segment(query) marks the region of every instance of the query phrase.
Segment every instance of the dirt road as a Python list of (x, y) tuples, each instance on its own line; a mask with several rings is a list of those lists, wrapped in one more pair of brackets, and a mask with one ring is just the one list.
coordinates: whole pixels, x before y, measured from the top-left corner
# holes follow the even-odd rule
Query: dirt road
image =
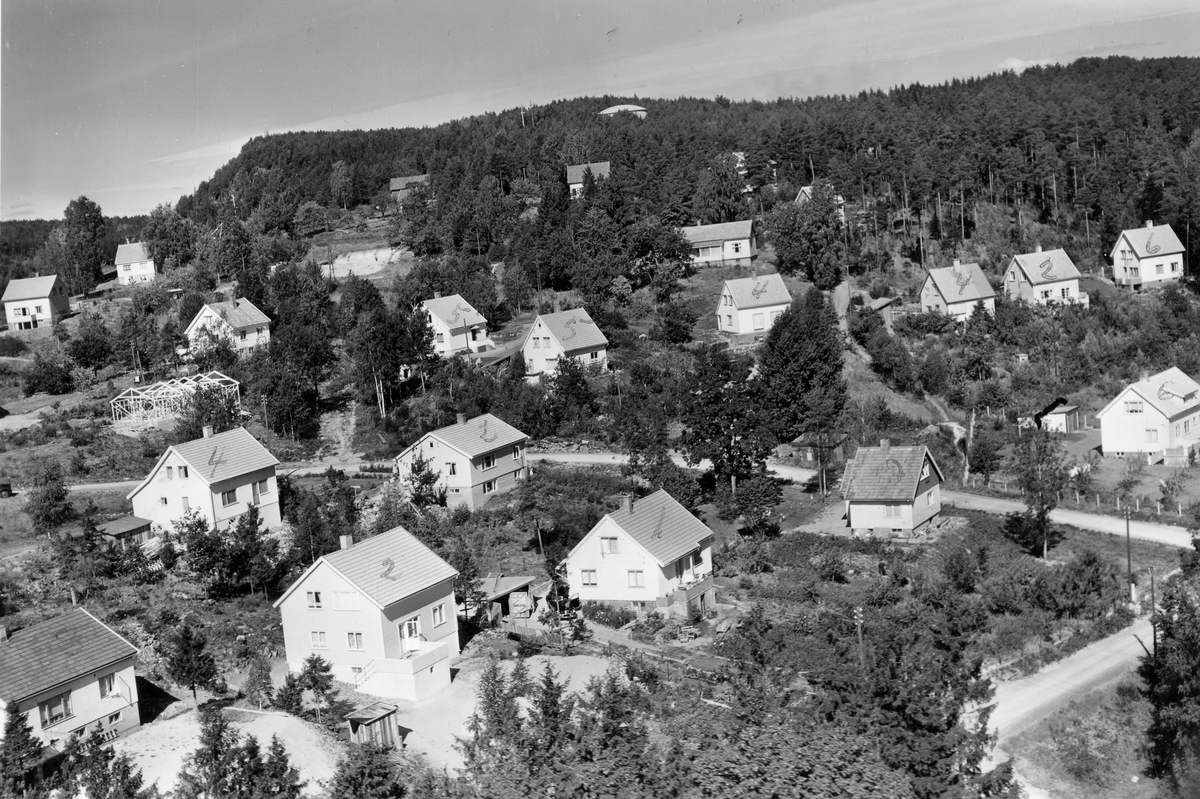
[[(526, 460), (533, 461), (539, 460), (562, 463), (587, 464), (604, 464), (623, 465), (629, 460), (625, 454), (606, 452), (557, 452), (553, 453), (529, 452)], [(767, 470), (774, 476), (802, 484), (816, 476), (816, 471), (802, 468), (778, 464), (768, 464)], [(672, 461), (681, 467), (707, 469), (712, 465), (704, 461), (694, 467), (689, 467), (683, 457), (677, 453), (671, 453)]]

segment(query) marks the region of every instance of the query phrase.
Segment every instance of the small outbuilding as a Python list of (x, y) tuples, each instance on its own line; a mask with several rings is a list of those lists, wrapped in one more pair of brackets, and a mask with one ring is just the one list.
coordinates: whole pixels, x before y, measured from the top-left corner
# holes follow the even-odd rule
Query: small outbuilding
[(353, 709), (345, 718), (349, 731), (350, 742), (358, 744), (370, 743), (394, 748), (402, 741), (396, 714), (398, 706), (383, 702), (376, 702)]
[(590, 172), (594, 179), (606, 179), (610, 176), (611, 164), (607, 161), (575, 165), (569, 165), (566, 169), (566, 175), (571, 199), (582, 197), (585, 175)]
[(1044, 414), (1041, 418), (1041, 430), (1068, 434), (1076, 432), (1082, 428), (1080, 416), (1080, 408), (1076, 405), (1064, 404), (1058, 406)]

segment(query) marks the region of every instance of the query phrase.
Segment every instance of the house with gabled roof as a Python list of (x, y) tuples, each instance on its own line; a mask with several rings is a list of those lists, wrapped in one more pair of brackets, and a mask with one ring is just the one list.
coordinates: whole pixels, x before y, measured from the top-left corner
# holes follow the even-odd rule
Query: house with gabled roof
[(10, 332), (31, 330), (51, 326), (69, 312), (69, 300), (62, 282), (56, 274), (29, 278), (10, 279), (0, 300), (4, 304), (6, 321)]
[(611, 172), (611, 165), (608, 161), (574, 165), (568, 165), (566, 169), (566, 177), (571, 199), (582, 197), (585, 177), (589, 171), (595, 179), (607, 179)]
[(156, 534), (172, 530), (174, 522), (190, 512), (197, 513), (216, 529), (228, 528), (253, 505), (257, 507), (263, 527), (268, 530), (282, 526), (275, 469), (279, 461), (243, 427), (213, 435), (211, 427), (206, 427), (202, 438), (168, 447), (144, 480), (126, 496), (132, 502), (133, 516), (149, 521)]
[(423, 461), (427, 469), (439, 475), (438, 486), (445, 489), (447, 506), (464, 505), (473, 510), (481, 507), (494, 496), (509, 492), (528, 476), (526, 461), (527, 435), (492, 414), (484, 414), (468, 420), (465, 414), (458, 414), (456, 423), (427, 433), (395, 457), (393, 471), (403, 485), (418, 460)]
[(929, 269), (919, 294), (921, 311), (942, 313), (951, 316), (955, 321), (964, 322), (981, 306), (988, 314), (994, 314), (996, 293), (977, 263), (963, 264), (956, 258), (951, 267)]
[(1118, 285), (1136, 290), (1181, 280), (1186, 273), (1185, 247), (1169, 224), (1156, 225), (1150, 220), (1142, 227), (1122, 231), (1110, 252), (1110, 260), (1113, 265), (1113, 280)]
[[(814, 186), (810, 184), (800, 188), (793, 202), (797, 206), (802, 206), (813, 200)], [(845, 200), (843, 196), (839, 194), (834, 194), (834, 201), (838, 216), (841, 224), (845, 225)]]
[(857, 531), (885, 530), (895, 532), (910, 532), (932, 521), (940, 512), (940, 485), (945, 479), (928, 448), (923, 445), (894, 447), (884, 438), (878, 447), (859, 447), (853, 459), (848, 461), (842, 479), (842, 491), (845, 502), (847, 525)]
[(158, 275), (155, 263), (146, 250), (143, 242), (119, 244), (115, 257), (113, 273), (119, 285), (128, 285), (154, 281)]
[(304, 660), (315, 653), (328, 662), (335, 679), (354, 685), (356, 690), (376, 696), (418, 701), (450, 685), (450, 660), (460, 652), (454, 588), (457, 571), (405, 529), (398, 527), (356, 543), (350, 535), (341, 536), (341, 550), (321, 556), (273, 604), (280, 612), (289, 671), (301, 672)]
[(1061, 248), (1045, 251), (1038, 245), (1033, 253), (1014, 255), (1005, 271), (1003, 290), (1009, 299), (1037, 305), (1076, 304), (1087, 307), (1090, 302), (1088, 294), (1080, 290), (1079, 283), (1081, 275), (1067, 253)]
[(749, 266), (757, 255), (755, 229), (753, 219), (723, 223), (689, 226), (681, 228), (681, 232), (690, 244), (692, 252), (692, 262), (696, 267), (715, 266)]
[(428, 186), (430, 176), (426, 174), (391, 178), (389, 182), (389, 190), (393, 203), (402, 204), (418, 186)]
[(571, 596), (583, 602), (599, 602), (633, 609), (639, 613), (658, 612), (668, 615), (687, 615), (690, 608), (705, 612), (715, 605), (712, 553), (713, 531), (662, 489), (644, 498), (623, 497), (620, 509), (604, 516), (569, 553), (563, 564)]
[(434, 298), (422, 302), (433, 336), (433, 348), (435, 353), (443, 357), (459, 354), (485, 351), (495, 346), (487, 334), (487, 320), (460, 295), (456, 294), (442, 297), (439, 292)]
[(270, 318), (247, 299), (240, 298), (228, 301), (208, 303), (203, 306), (183, 332), (192, 349), (202, 349), (218, 339), (225, 339), (240, 354), (247, 353), (257, 346), (265, 346), (270, 340)]
[(554, 375), (560, 358), (574, 358), (583, 365), (604, 368), (607, 363), (607, 338), (583, 307), (564, 311), (538, 315), (525, 337), (521, 347), (521, 353), (526, 363), (527, 375), (535, 379), (540, 377)]
[(1145, 453), (1149, 463), (1165, 461), (1167, 465), (1186, 466), (1194, 455), (1200, 452), (1200, 384), (1176, 366), (1153, 375), (1143, 371), (1138, 381), (1128, 385), (1097, 414), (1101, 430), (1101, 448), (1104, 455), (1120, 457), (1130, 453)]
[(769, 274), (764, 276), (726, 280), (723, 284), (716, 311), (719, 332), (729, 336), (733, 343), (738, 344), (762, 340), (780, 316), (792, 304), (792, 297), (781, 275)]
[(127, 730), (140, 726), (139, 700), (134, 666), (138, 650), (124, 638), (83, 608), (75, 608), (61, 615), (18, 631), (0, 640), (0, 715), (12, 704), (24, 714), (34, 734), (45, 746), (60, 751), (74, 733), (87, 734), (97, 729), (105, 740), (111, 740)]

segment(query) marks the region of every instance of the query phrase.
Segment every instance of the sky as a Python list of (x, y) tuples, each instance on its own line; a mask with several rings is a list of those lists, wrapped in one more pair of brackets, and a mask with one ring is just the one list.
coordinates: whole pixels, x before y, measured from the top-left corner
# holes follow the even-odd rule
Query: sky
[(255, 135), (292, 131), (429, 126), (470, 115), (579, 96), (716, 97), (769, 100), (943, 81), (1089, 56), (1200, 56), (1200, 1), (1180, 0), (773, 0), (767, 2), (682, 0), (470, 0), (2, 0), (0, 12), (0, 219), (59, 219), (70, 200), (85, 194), (109, 216), (142, 214), (191, 192)]

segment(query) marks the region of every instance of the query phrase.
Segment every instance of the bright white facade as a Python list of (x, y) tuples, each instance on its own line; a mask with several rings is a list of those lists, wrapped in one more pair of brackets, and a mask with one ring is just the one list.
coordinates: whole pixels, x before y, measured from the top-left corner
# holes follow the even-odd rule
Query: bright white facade
[(556, 373), (559, 359), (566, 357), (574, 358), (583, 365), (605, 368), (607, 363), (607, 339), (583, 308), (539, 315), (527, 334), (521, 348), (521, 355), (525, 358), (527, 375), (535, 378)]
[(1138, 290), (1180, 280), (1186, 272), (1186, 265), (1184, 260), (1185, 248), (1170, 225), (1155, 225), (1148, 220), (1143, 227), (1123, 231), (1110, 252), (1114, 281), (1118, 285)]
[(473, 352), (481, 352), (494, 347), (494, 342), (488, 338), (486, 319), (458, 294), (443, 297), (439, 296), (422, 302), (433, 336), (433, 348), (435, 353), (442, 357)]
[(792, 297), (782, 277), (777, 274), (724, 281), (716, 310), (718, 330), (737, 342), (762, 340), (776, 321), (791, 305)]
[(197, 313), (184, 332), (193, 349), (203, 349), (216, 339), (224, 339), (240, 354), (247, 353), (256, 347), (266, 345), (270, 340), (270, 319), (248, 300), (243, 298), (224, 302), (208, 303)]
[(1190, 454), (1200, 451), (1200, 385), (1176, 366), (1154, 375), (1144, 374), (1140, 380), (1128, 386), (1097, 414), (1101, 430), (1101, 447), (1105, 456), (1122, 456), (1129, 453), (1145, 453), (1151, 463), (1165, 458), (1173, 463), (1186, 463)]
[(681, 232), (688, 241), (692, 250), (692, 263), (697, 267), (720, 266), (749, 266), (757, 254), (755, 233), (753, 219), (726, 223), (692, 226), (681, 228)]
[(464, 414), (459, 414), (457, 424), (429, 432), (394, 458), (394, 473), (401, 483), (411, 474), (414, 462), (418, 457), (426, 462), (427, 468), (441, 476), (437, 486), (445, 489), (447, 506), (464, 505), (473, 510), (482, 506), (493, 497), (512, 491), (528, 474), (526, 459), (527, 435), (489, 413), (467, 420)]
[(69, 311), (69, 301), (62, 283), (56, 274), (41, 277), (13, 279), (8, 284), (2, 297), (8, 329), (12, 332), (49, 327)]
[(942, 313), (950, 316), (959, 322), (965, 322), (980, 306), (989, 314), (995, 313), (995, 292), (977, 263), (962, 264), (956, 259), (951, 267), (930, 269), (919, 294), (922, 311)]
[(121, 286), (155, 281), (157, 275), (156, 265), (146, 251), (142, 242), (119, 245), (114, 262), (116, 273), (116, 279)]
[(1090, 301), (1088, 294), (1081, 291), (1079, 285), (1080, 273), (1064, 250), (1060, 249), (1045, 251), (1039, 245), (1033, 253), (1014, 256), (1005, 271), (1004, 292), (1009, 299), (1039, 305), (1077, 304), (1087, 307)]
[(570, 197), (574, 199), (583, 196), (585, 174), (590, 171), (594, 179), (606, 179), (610, 176), (611, 166), (609, 161), (575, 165), (569, 165), (566, 170), (566, 174)]

